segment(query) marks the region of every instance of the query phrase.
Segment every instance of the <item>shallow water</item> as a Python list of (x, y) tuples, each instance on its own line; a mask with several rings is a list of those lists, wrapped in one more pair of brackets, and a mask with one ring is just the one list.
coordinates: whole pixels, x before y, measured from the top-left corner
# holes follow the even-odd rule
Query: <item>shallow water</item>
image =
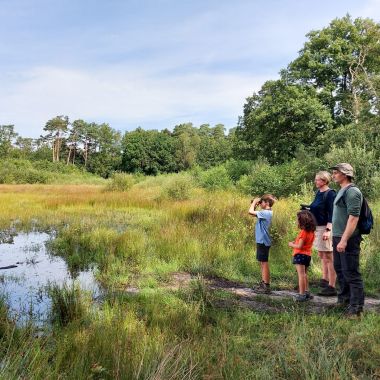
[(51, 283), (62, 285), (66, 282), (69, 286), (73, 281), (77, 282), (82, 289), (90, 291), (96, 294), (99, 290), (92, 271), (84, 271), (77, 273), (75, 279), (69, 272), (65, 260), (60, 257), (51, 255), (48, 250), (46, 243), (52, 239), (52, 235), (42, 232), (32, 232), (30, 233), (8, 233), (7, 239), (0, 239), (0, 267), (17, 266), (9, 269), (0, 269), (0, 294), (4, 296), (9, 307), (10, 316), (20, 323), (32, 320), (38, 324), (43, 323), (47, 320), (51, 302), (47, 294), (46, 287)]

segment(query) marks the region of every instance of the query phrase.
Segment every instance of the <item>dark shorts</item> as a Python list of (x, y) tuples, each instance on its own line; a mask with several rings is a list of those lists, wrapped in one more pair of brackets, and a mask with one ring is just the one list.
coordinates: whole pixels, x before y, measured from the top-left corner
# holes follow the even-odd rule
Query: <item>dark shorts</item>
[(261, 262), (268, 262), (269, 255), (269, 251), (270, 247), (260, 243), (257, 243), (256, 245), (257, 249), (256, 254), (256, 259)]
[(311, 256), (304, 254), (297, 254), (293, 256), (293, 264), (304, 265), (306, 268), (310, 266), (311, 258)]

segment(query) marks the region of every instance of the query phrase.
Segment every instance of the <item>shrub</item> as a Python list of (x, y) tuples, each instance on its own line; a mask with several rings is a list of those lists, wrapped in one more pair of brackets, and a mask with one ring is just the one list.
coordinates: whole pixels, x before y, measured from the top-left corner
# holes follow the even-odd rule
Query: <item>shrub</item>
[(253, 195), (260, 195), (266, 193), (271, 193), (278, 197), (285, 196), (299, 192), (303, 183), (304, 183), (306, 174), (304, 167), (296, 160), (276, 166), (272, 166), (264, 161), (256, 162), (250, 175), (244, 175), (238, 182), (238, 187), (243, 193)]
[(134, 175), (121, 172), (114, 172), (106, 188), (106, 190), (111, 191), (126, 191), (130, 189), (135, 183)]
[(163, 195), (168, 197), (174, 200), (184, 200), (190, 198), (191, 192), (194, 187), (194, 181), (192, 177), (188, 174), (178, 174), (170, 178), (163, 186)]
[(243, 175), (249, 175), (251, 172), (254, 165), (254, 161), (249, 161), (239, 160), (229, 159), (225, 164), (228, 174), (232, 181), (236, 183)]
[(228, 174), (226, 167), (222, 165), (212, 168), (200, 174), (200, 182), (201, 186), (209, 190), (222, 190), (230, 188), (232, 186), (232, 182)]
[(9, 160), (5, 160), (0, 163), (0, 183), (10, 183), (23, 184), (28, 183), (32, 184), (37, 183), (50, 183), (51, 177), (48, 172), (41, 171), (35, 168), (30, 161), (24, 160), (11, 159)]
[(378, 188), (379, 167), (375, 152), (372, 150), (367, 150), (359, 146), (354, 146), (349, 142), (342, 148), (338, 148), (335, 146), (324, 156), (329, 167), (341, 162), (348, 162), (354, 167), (355, 173), (355, 182), (366, 196), (370, 198), (374, 197)]

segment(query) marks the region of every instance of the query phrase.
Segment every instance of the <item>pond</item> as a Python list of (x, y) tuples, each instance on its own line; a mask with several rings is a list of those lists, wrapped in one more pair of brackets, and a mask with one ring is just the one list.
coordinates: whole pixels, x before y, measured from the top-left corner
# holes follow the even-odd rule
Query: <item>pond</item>
[(47, 243), (54, 238), (53, 234), (42, 232), (19, 233), (2, 231), (0, 235), (0, 295), (4, 297), (9, 308), (10, 317), (14, 318), (20, 324), (31, 320), (38, 325), (47, 321), (51, 304), (51, 301), (47, 293), (47, 286), (54, 283), (58, 285), (77, 283), (82, 289), (90, 291), (95, 295), (100, 292), (92, 270), (75, 273), (75, 278), (69, 271), (65, 260), (60, 257), (52, 255), (49, 251)]

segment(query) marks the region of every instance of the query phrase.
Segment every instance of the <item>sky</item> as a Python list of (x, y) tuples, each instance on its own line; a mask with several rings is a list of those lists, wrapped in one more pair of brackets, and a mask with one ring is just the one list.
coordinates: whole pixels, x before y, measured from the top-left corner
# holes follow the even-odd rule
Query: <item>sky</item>
[(306, 39), (305, 35), (310, 31), (327, 27), (334, 18), (342, 17), (348, 13), (353, 17), (369, 17), (380, 23), (380, 0), (150, 0), (0, 0), (0, 125), (14, 124), (16, 133), (24, 137), (40, 137), (47, 121), (58, 115), (67, 115), (71, 121), (82, 119), (89, 122), (105, 123), (122, 132), (137, 129), (172, 129), (177, 124), (191, 122), (195, 125), (223, 123), (227, 129), (235, 127), (246, 98), (259, 90), (265, 80), (278, 79), (279, 71), (296, 58)]

